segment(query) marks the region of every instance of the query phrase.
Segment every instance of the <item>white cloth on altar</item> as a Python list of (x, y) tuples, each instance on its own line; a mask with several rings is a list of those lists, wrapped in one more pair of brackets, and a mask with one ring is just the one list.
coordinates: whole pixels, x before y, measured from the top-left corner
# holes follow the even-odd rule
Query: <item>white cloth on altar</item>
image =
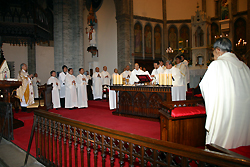
[[(60, 102), (59, 89), (60, 91), (60, 84), (59, 80), (55, 77), (52, 76), (48, 79), (47, 84), (52, 84), (53, 87), (52, 92), (52, 98), (53, 108), (59, 108), (61, 107)], [(58, 85), (55, 84), (58, 83)]]
[(60, 98), (65, 98), (65, 80), (67, 74), (68, 74), (66, 71), (66, 75), (64, 72), (61, 72), (59, 75), (59, 79), (58, 77), (60, 84), (61, 88), (60, 89)]
[(175, 86), (171, 87), (172, 102), (173, 101), (177, 101), (186, 100), (186, 89), (184, 85), (182, 86)]
[(236, 57), (233, 53), (227, 52), (220, 56), (214, 61), (209, 65), (208, 69), (200, 83), (201, 92), (205, 101), (207, 118), (205, 127), (207, 130), (206, 143), (208, 144), (213, 143), (218, 145), (227, 149), (235, 148), (241, 146), (245, 146), (250, 145), (250, 120), (249, 122), (250, 114), (250, 89), (249, 85), (250, 81), (250, 71), (248, 67)]
[(139, 80), (136, 75), (139, 75), (145, 72), (139, 69), (138, 70), (134, 69), (131, 73), (130, 79), (129, 82), (132, 86), (134, 83), (135, 82), (139, 82)]
[[(93, 88), (93, 96), (94, 100), (97, 99), (102, 99), (102, 82), (101, 73), (99, 72), (95, 72), (92, 77), (92, 80), (93, 84), (92, 82)], [(98, 75), (99, 73), (99, 77)]]
[(73, 84), (72, 81), (75, 81), (76, 83), (76, 79), (74, 75), (67, 74), (65, 80), (65, 108), (70, 108), (77, 107), (77, 97), (76, 88), (76, 84)]
[(33, 77), (32, 82), (33, 86), (34, 98), (39, 98), (38, 86), (41, 82), (41, 80), (39, 78), (35, 77)]
[[(104, 71), (101, 72), (102, 81), (102, 85), (110, 85), (110, 81), (111, 77), (109, 73), (110, 72)], [(106, 77), (107, 77), (107, 78), (106, 79)]]
[(116, 94), (115, 90), (109, 90), (109, 104), (110, 110), (116, 109)]
[[(78, 108), (88, 107), (87, 89), (88, 79), (86, 75), (79, 74), (77, 77), (76, 81), (76, 85), (77, 89)], [(85, 78), (85, 81), (81, 80), (84, 78)]]
[(122, 74), (123, 78), (127, 78), (126, 79), (130, 78), (131, 74), (131, 73), (130, 69), (129, 71), (126, 71), (122, 72)]

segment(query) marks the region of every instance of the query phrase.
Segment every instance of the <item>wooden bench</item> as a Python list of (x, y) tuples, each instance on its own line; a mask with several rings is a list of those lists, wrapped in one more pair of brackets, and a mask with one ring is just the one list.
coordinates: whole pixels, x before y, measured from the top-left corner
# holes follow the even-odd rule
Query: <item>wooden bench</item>
[(183, 101), (161, 102), (161, 109), (159, 110), (160, 116), (161, 140), (168, 141), (181, 144), (197, 147), (201, 146), (205, 146), (205, 122), (206, 120), (205, 107), (200, 105), (204, 102), (201, 100), (185, 100), (187, 101)]

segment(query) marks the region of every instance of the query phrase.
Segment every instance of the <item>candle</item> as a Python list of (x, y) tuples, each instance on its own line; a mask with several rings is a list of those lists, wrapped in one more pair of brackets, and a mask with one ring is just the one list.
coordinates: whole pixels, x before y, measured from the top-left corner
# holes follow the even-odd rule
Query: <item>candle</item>
[(120, 75), (120, 79), (119, 84), (122, 85), (123, 81), (123, 75)]
[(162, 78), (163, 80), (162, 75), (160, 72), (159, 77), (159, 85), (162, 85)]
[(168, 74), (163, 74), (164, 79), (163, 82), (164, 82), (163, 85), (166, 86), (167, 84), (167, 82)]
[(116, 76), (117, 80), (116, 78), (116, 83), (118, 86), (119, 82), (120, 77), (118, 73)]
[(168, 85), (172, 85), (172, 74), (168, 74)]
[(116, 74), (113, 74), (113, 85), (116, 85), (117, 83), (117, 78)]

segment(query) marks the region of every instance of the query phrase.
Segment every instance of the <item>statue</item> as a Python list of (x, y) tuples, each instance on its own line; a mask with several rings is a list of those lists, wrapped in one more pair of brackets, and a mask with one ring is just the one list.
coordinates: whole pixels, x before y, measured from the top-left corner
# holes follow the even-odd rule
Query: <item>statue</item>
[(88, 27), (90, 27), (90, 29), (88, 32), (86, 27), (86, 34), (88, 34), (89, 44), (89, 46), (96, 46), (96, 33), (94, 28), (92, 25)]

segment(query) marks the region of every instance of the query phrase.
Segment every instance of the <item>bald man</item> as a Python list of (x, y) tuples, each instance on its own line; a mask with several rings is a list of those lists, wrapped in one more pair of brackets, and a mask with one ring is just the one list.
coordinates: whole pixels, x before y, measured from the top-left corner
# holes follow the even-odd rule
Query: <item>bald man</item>
[(95, 72), (92, 77), (93, 83), (93, 94), (94, 100), (98, 99), (102, 99), (102, 76), (100, 72), (99, 73), (99, 69), (97, 66), (95, 69)]
[(132, 85), (136, 82), (139, 82), (139, 80), (136, 75), (140, 75), (140, 74), (144, 73), (141, 69), (140, 71), (139, 64), (137, 63), (135, 63), (135, 68), (131, 73), (131, 75), (129, 83)]
[(103, 68), (103, 71), (101, 72), (101, 76), (103, 80), (102, 83), (102, 85), (110, 86), (110, 82), (111, 76), (107, 70), (107, 68), (105, 65)]

